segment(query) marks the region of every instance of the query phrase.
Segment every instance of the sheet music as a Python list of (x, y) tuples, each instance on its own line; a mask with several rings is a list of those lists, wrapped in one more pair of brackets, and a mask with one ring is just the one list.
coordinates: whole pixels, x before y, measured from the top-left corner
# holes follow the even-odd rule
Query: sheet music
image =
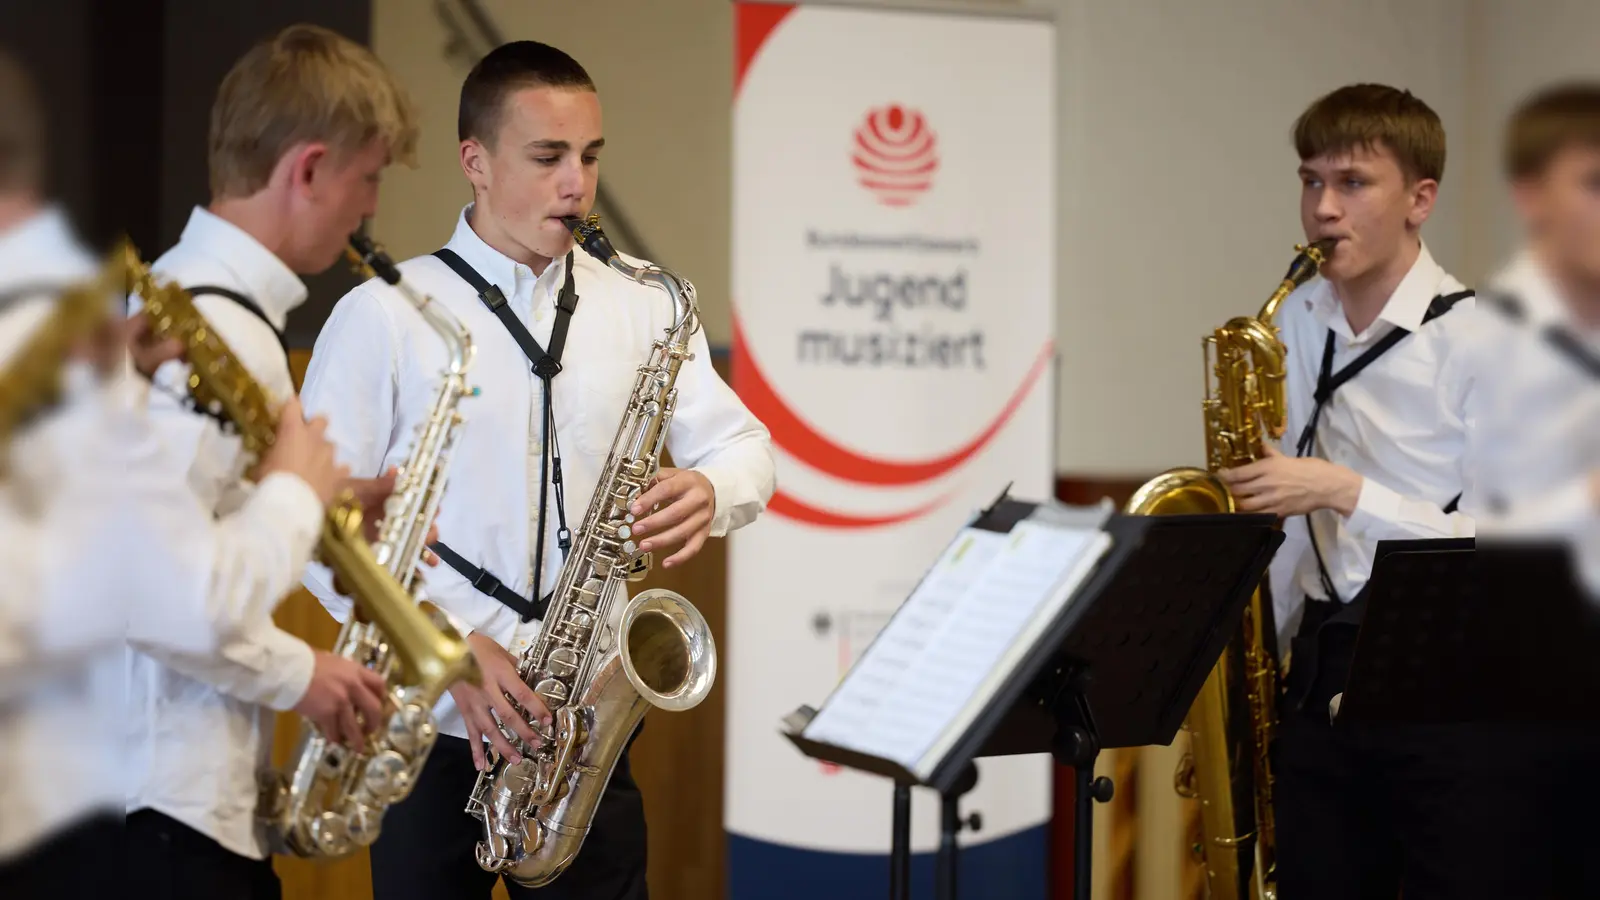
[(958, 738), (1044, 628), (1054, 620), (1110, 544), (1110, 537), (1094, 528), (1067, 529), (1025, 520), (1006, 534), (970, 528), (962, 531), (805, 729), (806, 737), (896, 762), (922, 778), (953, 741)]

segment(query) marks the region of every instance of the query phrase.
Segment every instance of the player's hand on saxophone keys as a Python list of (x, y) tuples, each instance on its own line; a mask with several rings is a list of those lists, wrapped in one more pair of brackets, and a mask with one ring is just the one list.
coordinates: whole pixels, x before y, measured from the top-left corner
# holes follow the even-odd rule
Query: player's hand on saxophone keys
[[(347, 478), (344, 487), (349, 490), (364, 512), (362, 522), (364, 535), (370, 543), (378, 540), (380, 527), (385, 514), (385, 504), (394, 490), (399, 471), (397, 466), (391, 466), (384, 474), (376, 478)], [(424, 545), (430, 545), (438, 541), (437, 514), (434, 523), (430, 523), (430, 529), (424, 541)], [(422, 557), (425, 564), (431, 567), (439, 564), (439, 558), (430, 550), (424, 550)]]
[(379, 674), (353, 661), (323, 650), (314, 649), (315, 661), (313, 674), (305, 693), (292, 709), (314, 724), (330, 740), (351, 748), (363, 746), (367, 734), (374, 733), (384, 720), (387, 692), (385, 681)]
[(1353, 513), (1361, 493), (1362, 477), (1352, 470), (1318, 458), (1299, 458), (1287, 456), (1270, 444), (1265, 444), (1262, 458), (1254, 462), (1217, 473), (1233, 494), (1240, 511), (1273, 513), (1285, 517), (1305, 514), (1318, 509), (1333, 509), (1346, 517)]
[(663, 567), (671, 567), (689, 560), (699, 551), (709, 536), (715, 510), (715, 489), (706, 475), (692, 469), (680, 469), (667, 467), (660, 470), (650, 487), (635, 502), (629, 511), (638, 519), (632, 527), (632, 533), (638, 537), (640, 551), (645, 553), (681, 547), (678, 551), (664, 560)]
[(474, 632), (466, 637), (482, 675), (482, 687), (458, 680), (449, 690), (463, 718), (475, 766), (481, 772), (485, 767), (483, 742), (486, 737), (498, 754), (513, 764), (520, 762), (521, 756), (501, 732), (496, 721), (503, 723), (530, 747), (538, 747), (542, 742), (537, 732), (524, 715), (541, 722), (547, 733), (551, 723), (551, 713), (519, 674), (517, 660), (503, 647), (487, 636)]

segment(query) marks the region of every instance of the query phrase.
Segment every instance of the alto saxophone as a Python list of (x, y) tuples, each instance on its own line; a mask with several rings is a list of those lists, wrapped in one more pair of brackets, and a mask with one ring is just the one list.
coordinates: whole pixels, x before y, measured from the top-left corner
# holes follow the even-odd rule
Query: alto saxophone
[[(1182, 797), (1200, 800), (1202, 840), (1194, 847), (1204, 868), (1210, 900), (1274, 900), (1276, 848), (1272, 773), (1269, 754), (1277, 724), (1278, 666), (1271, 649), (1274, 638), (1270, 600), (1263, 584), (1251, 595), (1239, 629), (1206, 680), (1184, 722), (1192, 740), (1175, 776), (1175, 788)], [(1128, 502), (1127, 512), (1141, 515), (1234, 513), (1236, 501), (1215, 472), (1260, 459), (1264, 441), (1280, 439), (1286, 426), (1285, 349), (1272, 322), (1283, 299), (1316, 274), (1334, 246), (1332, 239), (1298, 247), (1289, 271), (1255, 317), (1236, 317), (1203, 340), (1207, 366), (1205, 413), (1207, 468), (1176, 467), (1144, 484)]]
[[(382, 673), (389, 683), (390, 714), (377, 735), (357, 751), (312, 736), (301, 744), (300, 760), (291, 771), (264, 773), (258, 818), (264, 821), (274, 851), (335, 859), (376, 838), (382, 807), (409, 789), (410, 757), (432, 743), (431, 701), (459, 679), (481, 684), (476, 662), (463, 638), (415, 601), (392, 571), (377, 559), (362, 535), (360, 505), (347, 493), (327, 510), (316, 554), (334, 572), (336, 589), (355, 598), (351, 621), (369, 619), (375, 628), (361, 628), (362, 635), (381, 649)], [(155, 336), (181, 340), (192, 370), (187, 384), (195, 402), (225, 417), (237, 431), (247, 452), (258, 459), (275, 441), (277, 415), (266, 392), (196, 308), (190, 295), (174, 283), (158, 283), (130, 246), (125, 248), (124, 263), (133, 291), (140, 296)], [(391, 515), (386, 522), (390, 536), (406, 526)], [(355, 653), (341, 634), (341, 652)], [(409, 527), (428, 529), (431, 518)]]
[[(316, 727), (304, 722), (296, 749), (285, 768), (265, 781), (261, 810), (276, 852), (335, 859), (372, 843), (379, 837), (382, 812), (410, 795), (439, 733), (433, 709), (449, 682), (411, 683), (383, 629), (355, 611), (343, 625), (331, 651), (383, 675), (394, 711), (381, 733), (357, 751), (332, 743)], [(454, 653), (466, 646), (448, 620), (426, 597), (415, 575), (444, 490), (449, 457), (463, 421), (457, 407), (463, 398), (477, 394), (465, 378), (476, 351), (469, 332), (450, 311), (404, 283), (394, 262), (365, 235), (352, 233), (345, 255), (359, 275), (379, 278), (398, 290), (438, 334), (446, 347), (446, 364), (428, 417), (418, 425), (404, 465), (399, 468), (372, 551), (373, 561), (407, 591)]]
[(630, 530), (635, 517), (628, 510), (654, 478), (676, 400), (675, 380), (682, 364), (692, 358), (687, 342), (699, 326), (693, 285), (661, 266), (635, 267), (621, 260), (592, 215), (588, 220), (564, 219), (579, 245), (620, 274), (668, 293), (677, 319), (653, 345), (650, 359), (638, 369), (636, 381), (570, 556), (563, 565), (538, 638), (519, 659), (519, 674), (551, 711), (553, 727), (531, 723), (542, 736), (541, 746), (533, 751), (502, 723), (499, 730), (524, 758), (513, 766), (493, 751), (470, 796), (466, 812), (483, 821), (484, 837), (476, 846), (478, 865), (532, 888), (552, 882), (575, 859), (588, 832), (595, 808), (618, 760), (649, 706), (675, 711), (693, 708), (709, 693), (716, 674), (714, 638), (702, 615), (681, 595), (664, 589), (647, 590), (626, 601), (615, 636), (608, 635), (612, 609), (624, 582), (642, 579), (650, 567), (649, 554), (640, 554)]

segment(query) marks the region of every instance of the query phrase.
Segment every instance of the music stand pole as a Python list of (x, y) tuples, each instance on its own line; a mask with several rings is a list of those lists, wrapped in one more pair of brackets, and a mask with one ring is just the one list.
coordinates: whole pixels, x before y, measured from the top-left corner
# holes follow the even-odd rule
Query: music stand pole
[(911, 786), (901, 781), (895, 781), (893, 791), (893, 825), (890, 864), (890, 900), (911, 900), (910, 881), (910, 812)]
[(1052, 751), (1057, 763), (1073, 767), (1075, 774), (1074, 821), (1074, 900), (1087, 900), (1091, 897), (1093, 842), (1092, 834), (1094, 803), (1107, 803), (1113, 796), (1113, 782), (1107, 777), (1095, 777), (1093, 773), (1100, 750), (1098, 732), (1086, 695), (1093, 680), (1087, 666), (1069, 667), (1061, 673), (1054, 705), (1057, 728)]
[(957, 875), (958, 869), (957, 860), (959, 852), (957, 837), (964, 826), (977, 831), (981, 826), (981, 815), (975, 812), (964, 822), (959, 813), (960, 797), (975, 788), (978, 776), (976, 765), (969, 761), (950, 791), (941, 793), (941, 836), (937, 859), (935, 894), (936, 900), (956, 900), (958, 879)]

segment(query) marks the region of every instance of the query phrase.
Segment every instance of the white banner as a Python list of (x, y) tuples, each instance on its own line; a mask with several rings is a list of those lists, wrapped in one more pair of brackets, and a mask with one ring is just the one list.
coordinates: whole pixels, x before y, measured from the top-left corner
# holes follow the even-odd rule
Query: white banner
[[(733, 387), (772, 431), (779, 458), (779, 490), (761, 523), (730, 538), (726, 821), (730, 836), (730, 899), (883, 896), (891, 829), (891, 785), (883, 778), (829, 768), (806, 758), (779, 734), (779, 719), (799, 705), (820, 703), (958, 529), (1009, 483), (1017, 497), (1043, 499), (1053, 494), (1056, 183), (1055, 40), (1052, 23), (1018, 16), (738, 2), (733, 164)], [(961, 810), (982, 812), (982, 831), (963, 833), (962, 881), (984, 884), (986, 898), (1044, 898), (1046, 827), (1052, 804), (1047, 756), (980, 761), (980, 782)], [(937, 796), (920, 790), (913, 798), (913, 851), (930, 854), (937, 846)]]

